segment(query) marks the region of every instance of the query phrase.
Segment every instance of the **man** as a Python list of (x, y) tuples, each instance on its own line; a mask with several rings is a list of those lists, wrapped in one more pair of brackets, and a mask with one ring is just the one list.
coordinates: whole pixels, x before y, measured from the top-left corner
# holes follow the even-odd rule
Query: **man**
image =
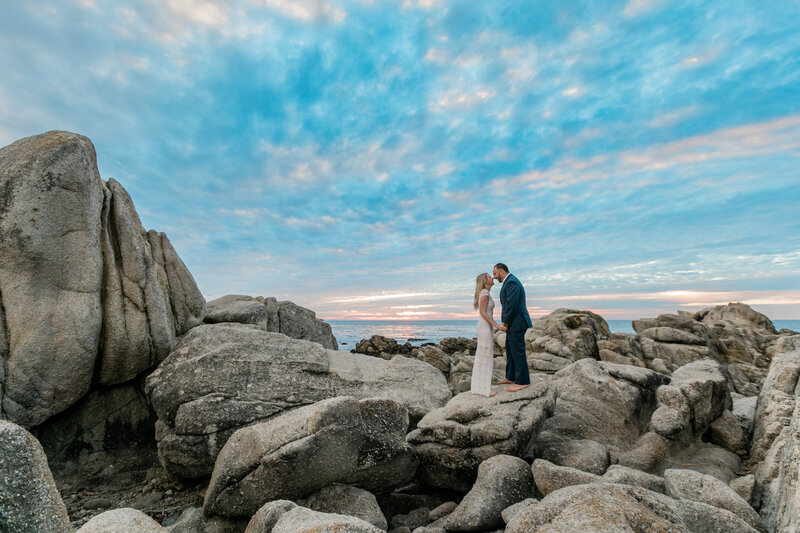
[(493, 277), (502, 283), (502, 288), (500, 292), (500, 299), (502, 307), (502, 324), (501, 329), (506, 332), (506, 351), (507, 355), (506, 372), (506, 378), (497, 383), (502, 384), (512, 384), (506, 391), (515, 392), (525, 388), (530, 384), (524, 337), (526, 330), (532, 326), (531, 320), (527, 310), (525, 292), (521, 283), (514, 275), (509, 273), (508, 267), (502, 263), (497, 263), (493, 269)]

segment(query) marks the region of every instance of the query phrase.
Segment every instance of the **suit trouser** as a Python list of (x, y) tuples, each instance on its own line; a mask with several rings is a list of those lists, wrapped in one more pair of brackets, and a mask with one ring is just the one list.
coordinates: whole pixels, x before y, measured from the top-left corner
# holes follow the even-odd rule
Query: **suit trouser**
[(530, 384), (529, 370), (527, 362), (524, 337), (526, 330), (519, 331), (508, 331), (506, 334), (506, 351), (507, 355), (506, 372), (506, 379), (510, 380), (519, 385), (525, 385)]

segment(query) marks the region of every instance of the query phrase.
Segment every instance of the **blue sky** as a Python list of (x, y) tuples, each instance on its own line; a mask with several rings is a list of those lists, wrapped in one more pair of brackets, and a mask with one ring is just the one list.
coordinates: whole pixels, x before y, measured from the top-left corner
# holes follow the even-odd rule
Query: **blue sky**
[(0, 3), (0, 145), (47, 130), (64, 129), (87, 135), (95, 143), (102, 177), (118, 179), (132, 195), (145, 227), (166, 231), (208, 299), (231, 293), (272, 296), (309, 306), (325, 318), (470, 318), (475, 275), (502, 260), (525, 283), (531, 313), (539, 315), (559, 307), (589, 308), (609, 318), (634, 318), (740, 300), (776, 319), (800, 317), (800, 5), (795, 1), (597, 1), (295, 0), (177, 0), (129, 2), (62, 0)]

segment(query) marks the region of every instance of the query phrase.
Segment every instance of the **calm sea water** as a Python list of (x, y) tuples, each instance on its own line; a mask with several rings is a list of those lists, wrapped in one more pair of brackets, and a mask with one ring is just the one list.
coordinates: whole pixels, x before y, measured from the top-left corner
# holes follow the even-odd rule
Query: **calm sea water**
[[(380, 321), (340, 320), (328, 320), (334, 334), (342, 349), (347, 350), (354, 348), (357, 342), (376, 334), (395, 339), (401, 343), (408, 341), (413, 345), (419, 345), (426, 342), (438, 343), (442, 339), (448, 337), (464, 337), (471, 338), (475, 337), (477, 321), (469, 320)], [(631, 320), (607, 320), (610, 330), (614, 333), (634, 333)], [(800, 320), (774, 320), (775, 329), (787, 328), (796, 331), (800, 331)]]

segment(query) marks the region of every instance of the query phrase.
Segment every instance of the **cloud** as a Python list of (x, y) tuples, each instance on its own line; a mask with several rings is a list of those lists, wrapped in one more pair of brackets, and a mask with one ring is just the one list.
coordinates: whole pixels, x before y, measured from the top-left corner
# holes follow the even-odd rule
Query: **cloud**
[(340, 23), (346, 18), (347, 14), (345, 10), (337, 7), (331, 3), (324, 0), (252, 0), (257, 4), (273, 9), (287, 16), (303, 21), (325, 20)]

